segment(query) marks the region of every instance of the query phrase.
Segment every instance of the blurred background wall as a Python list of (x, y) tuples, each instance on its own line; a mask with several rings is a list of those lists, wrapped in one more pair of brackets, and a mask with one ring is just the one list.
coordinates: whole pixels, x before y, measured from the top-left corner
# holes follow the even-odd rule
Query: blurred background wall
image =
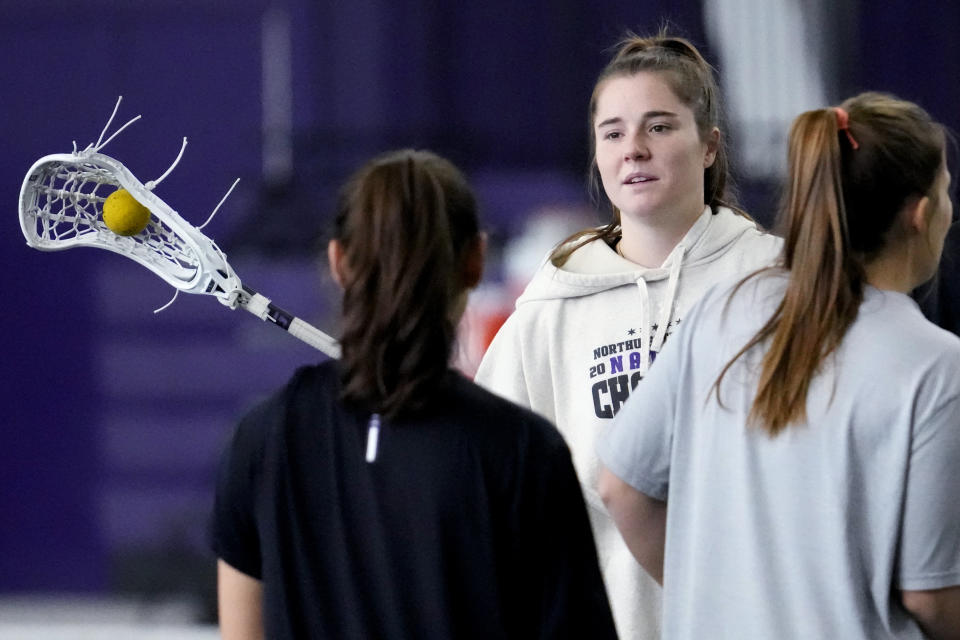
[[(205, 538), (217, 457), (239, 414), (317, 354), (284, 333), (202, 296), (183, 296), (167, 311), (151, 314), (173, 295), (168, 286), (134, 262), (106, 252), (82, 249), (47, 255), (26, 247), (14, 216), (20, 182), (34, 161), (96, 140), (120, 94), (124, 96), (113, 129), (139, 113), (144, 116), (103, 150), (126, 164), (144, 182), (166, 171), (186, 135), (190, 143), (180, 165), (157, 189), (158, 195), (195, 225), (203, 222), (237, 176), (241, 183), (206, 230), (227, 253), (241, 278), (280, 305), (335, 333), (336, 294), (317, 257), (337, 187), (349, 172), (378, 151), (403, 146), (431, 148), (459, 163), (474, 184), (491, 238), (491, 258), (486, 278), (470, 309), (462, 363), (468, 371), (542, 253), (574, 228), (603, 221), (603, 205), (592, 204), (584, 187), (589, 157), (586, 110), (594, 79), (625, 30), (650, 33), (664, 24), (698, 44), (718, 69), (726, 98), (740, 200), (761, 222), (772, 223), (789, 120), (802, 110), (832, 103), (863, 89), (887, 90), (919, 102), (956, 131), (960, 122), (960, 6), (947, 0), (656, 0), (571, 0), (463, 3), (422, 0), (359, 0), (350, 3), (254, 0), (0, 1), (0, 119), (4, 154), (0, 155), (0, 199), (8, 219), (0, 240), (2, 291), (3, 414), (0, 430), (0, 594), (14, 604), (0, 610), (0, 622), (36, 596), (122, 597), (139, 602), (186, 602), (183, 619), (212, 622), (213, 566)], [(925, 312), (948, 327), (956, 327), (955, 260), (948, 254), (941, 279), (922, 296)]]

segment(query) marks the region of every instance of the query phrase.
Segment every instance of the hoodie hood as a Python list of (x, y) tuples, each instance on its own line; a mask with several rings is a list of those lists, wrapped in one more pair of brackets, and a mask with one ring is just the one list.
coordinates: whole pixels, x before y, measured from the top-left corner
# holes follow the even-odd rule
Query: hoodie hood
[[(529, 302), (580, 297), (627, 285), (636, 286), (641, 351), (640, 374), (645, 375), (652, 361), (651, 353), (658, 353), (666, 339), (674, 313), (681, 274), (711, 262), (724, 255), (745, 233), (760, 233), (754, 222), (722, 206), (715, 213), (708, 205), (659, 268), (641, 267), (623, 258), (603, 241), (592, 241), (576, 250), (561, 268), (551, 265), (548, 256), (530, 284), (517, 301), (517, 308)], [(656, 285), (661, 292), (653, 297), (647, 285), (664, 280), (666, 286)]]
[(689, 268), (708, 263), (725, 253), (743, 234), (759, 230), (754, 222), (724, 207), (718, 208), (715, 215), (708, 205), (694, 224), (672, 251), (660, 267), (652, 268), (641, 267), (623, 258), (603, 241), (592, 241), (576, 250), (562, 267), (552, 266), (547, 255), (536, 274), (516, 303), (518, 307), (530, 301), (570, 298), (594, 294), (609, 289), (642, 281), (649, 283), (679, 275), (679, 267)]

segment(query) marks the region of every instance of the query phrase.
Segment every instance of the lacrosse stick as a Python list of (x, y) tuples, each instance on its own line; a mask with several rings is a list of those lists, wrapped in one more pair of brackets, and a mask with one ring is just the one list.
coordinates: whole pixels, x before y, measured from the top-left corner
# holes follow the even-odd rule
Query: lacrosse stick
[[(119, 161), (98, 151), (138, 117), (132, 120), (106, 140), (102, 140), (113, 118), (113, 114), (98, 142), (82, 150), (71, 153), (48, 155), (39, 159), (27, 173), (20, 192), (19, 213), (21, 228), (29, 246), (46, 251), (61, 250), (79, 246), (97, 247), (118, 253), (140, 263), (181, 292), (213, 295), (224, 305), (232, 309), (243, 308), (265, 321), (272, 322), (330, 357), (339, 358), (340, 348), (335, 340), (310, 324), (273, 305), (270, 299), (243, 285), (218, 246), (198, 228), (190, 224), (151, 191), (173, 168), (181, 157), (159, 179), (143, 184)], [(117, 235), (103, 220), (103, 204), (107, 196), (119, 188), (124, 189), (149, 211), (150, 216), (145, 228), (134, 236)]]

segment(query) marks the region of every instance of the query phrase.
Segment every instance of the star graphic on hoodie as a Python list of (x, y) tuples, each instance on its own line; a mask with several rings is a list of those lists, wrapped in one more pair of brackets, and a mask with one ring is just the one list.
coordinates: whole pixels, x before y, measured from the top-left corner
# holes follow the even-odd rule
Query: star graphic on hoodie
[(628, 330), (628, 335), (635, 335), (636, 331), (636, 330), (632, 328)]

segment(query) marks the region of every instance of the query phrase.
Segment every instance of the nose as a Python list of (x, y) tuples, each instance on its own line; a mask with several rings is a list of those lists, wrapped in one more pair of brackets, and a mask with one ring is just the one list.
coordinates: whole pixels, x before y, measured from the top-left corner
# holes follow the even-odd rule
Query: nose
[(639, 135), (633, 137), (630, 145), (625, 150), (625, 160), (634, 161), (649, 158), (650, 154), (649, 149), (644, 139)]

